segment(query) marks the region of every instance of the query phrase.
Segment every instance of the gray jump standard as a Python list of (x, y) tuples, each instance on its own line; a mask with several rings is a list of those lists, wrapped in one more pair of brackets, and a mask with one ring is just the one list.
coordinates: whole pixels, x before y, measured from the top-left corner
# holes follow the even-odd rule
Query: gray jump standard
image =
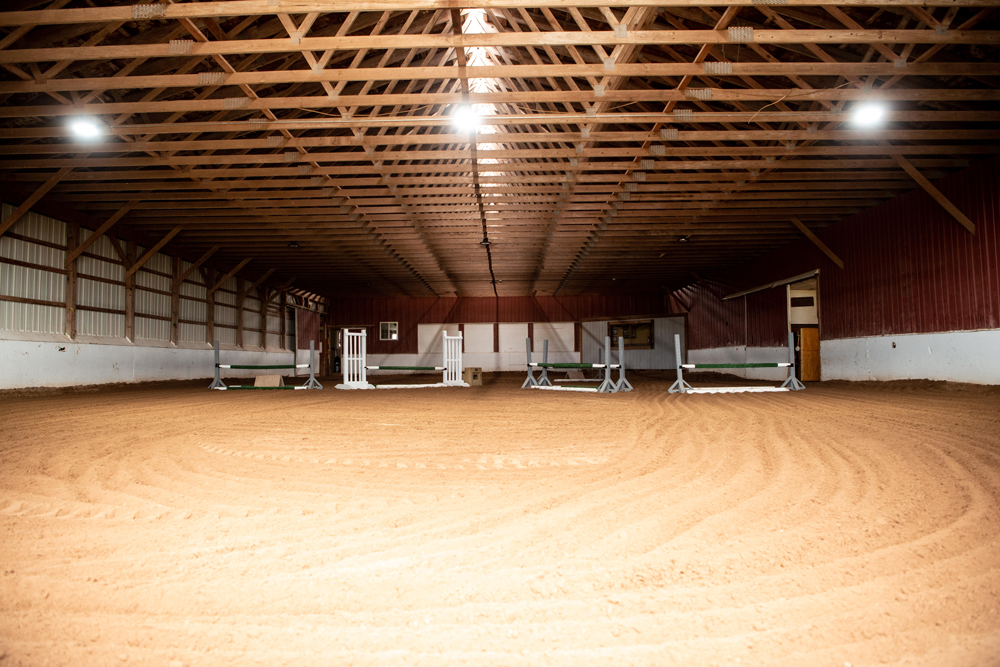
[[(249, 365), (243, 364), (220, 364), (219, 342), (215, 341), (214, 345), (215, 377), (208, 389), (231, 390), (286, 390), (323, 389), (322, 385), (315, 379), (315, 342), (310, 340), (310, 364)], [(220, 369), (244, 369), (263, 370), (286, 369), (299, 369), (301, 368), (309, 368), (309, 377), (307, 382), (301, 385), (258, 386), (252, 385), (227, 385), (221, 380)]]
[[(683, 364), (679, 335), (675, 333), (675, 348), (677, 380), (669, 389), (669, 393), (737, 393), (795, 391), (806, 389), (804, 385), (795, 377), (795, 359), (794, 334), (789, 332), (789, 362), (766, 362), (719, 364)], [(694, 388), (683, 379), (683, 369), (720, 369), (723, 368), (788, 368), (788, 377), (779, 387), (761, 386), (735, 387), (716, 387)]]
[[(630, 391), (634, 388), (625, 377), (624, 350), (624, 339), (619, 338), (619, 364), (603, 363), (548, 363), (548, 340), (543, 340), (543, 362), (531, 362), (531, 338), (526, 338), (527, 363), (527, 378), (521, 387), (554, 391), (567, 391), (591, 393), (615, 393), (621, 391)], [(548, 376), (548, 369), (566, 370), (597, 369), (602, 372), (603, 379), (598, 387), (566, 386), (554, 386)], [(604, 359), (611, 360), (610, 349), (610, 335), (605, 338)], [(611, 369), (619, 369), (619, 378), (617, 382), (611, 380)], [(541, 371), (540, 375), (536, 380), (534, 373), (536, 368)]]

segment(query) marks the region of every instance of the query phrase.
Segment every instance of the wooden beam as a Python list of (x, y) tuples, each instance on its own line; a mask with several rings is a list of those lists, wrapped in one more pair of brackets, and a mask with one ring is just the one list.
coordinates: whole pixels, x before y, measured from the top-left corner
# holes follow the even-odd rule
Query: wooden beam
[(138, 200), (130, 200), (117, 211), (103, 224), (66, 256), (65, 265), (68, 268), (72, 262), (76, 260), (80, 255), (103, 235), (130, 210), (139, 203)]
[(199, 268), (216, 252), (221, 249), (222, 245), (215, 245), (206, 252), (194, 263), (185, 271), (176, 278), (173, 283), (173, 289), (175, 289), (194, 272)]
[[(215, 299), (213, 291), (207, 291), (205, 299), (206, 305), (206, 342), (211, 346), (215, 341)], [(207, 286), (213, 282), (215, 274), (215, 269), (211, 267), (207, 267), (201, 271)]]
[(964, 227), (971, 233), (975, 235), (975, 224), (961, 211), (905, 158), (901, 155), (894, 155), (892, 156), (899, 166), (908, 174), (950, 214)]
[[(76, 340), (77, 330), (77, 294), (78, 290), (77, 267), (74, 261), (67, 261), (66, 265), (67, 271), (67, 278), (65, 294), (66, 299), (65, 308), (65, 334), (72, 340)], [(72, 251), (78, 244), (80, 232), (79, 225), (75, 223), (68, 223), (67, 228), (67, 250)]]
[(0, 223), (0, 237), (4, 234), (46, 194), (74, 169), (71, 167), (65, 167), (60, 169), (53, 175), (31, 195), (9, 216)]
[(276, 271), (276, 268), (270, 268), (267, 272), (248, 287), (241, 291), (238, 297), (238, 302), (241, 304), (248, 294), (257, 288), (269, 277)]
[[(330, 13), (331, 7), (330, 0), (283, 0), (279, 3), (262, 0), (243, 0), (239, 1), (167, 4), (157, 19), (207, 18), (220, 19), (235, 16), (272, 16), (280, 14)], [(79, 24), (110, 22), (126, 22), (135, 20), (131, 5), (112, 7), (93, 7), (2, 12), (0, 16), (0, 26)], [(366, 0), (353, 5), (367, 12), (385, 11), (444, 10), (457, 6), (453, 0)], [(464, 8), (535, 8), (544, 7), (564, 9), (567, 0), (465, 0), (459, 5)], [(699, 8), (705, 5), (702, 0), (619, 0), (612, 5), (616, 7)], [(787, 0), (785, 5), (803, 7), (832, 5), (849, 6), (871, 6), (871, 0)], [(921, 0), (921, 6), (975, 7), (992, 6), (993, 0)], [(572, 5), (578, 8), (599, 8), (608, 6), (608, 0), (573, 0)], [(750, 6), (758, 3), (751, 0), (721, 0), (712, 6)], [(913, 4), (913, 0), (879, 0), (878, 6), (906, 7)]]
[(790, 218), (793, 225), (797, 228), (832, 261), (840, 268), (844, 270), (844, 262), (827, 246), (800, 220), (794, 216)]
[(172, 259), (172, 270), (173, 280), (171, 290), (171, 327), (170, 342), (176, 345), (179, 343), (179, 320), (180, 302), (179, 283), (178, 278), (181, 272), (181, 258), (175, 255)]
[[(134, 272), (125, 276), (125, 337), (131, 341), (135, 341), (135, 307), (136, 285), (136, 279)], [(133, 240), (127, 241), (127, 248), (126, 252), (127, 258), (127, 267), (134, 266), (137, 253), (137, 243)]]
[[(512, 32), (451, 35), (447, 34), (362, 35), (304, 37), (296, 44), (289, 38), (193, 42), (190, 53), (194, 57), (225, 56), (255, 54), (280, 54), (299, 51), (349, 51), (390, 48), (407, 49), (446, 49), (482, 47), (505, 48), (559, 44), (563, 46), (732, 44), (743, 43), (722, 30), (635, 30), (621, 36), (611, 31), (585, 31)], [(904, 29), (849, 29), (841, 30), (819, 29), (755, 29), (752, 42), (759, 44), (967, 44), (996, 45), (1000, 40), (999, 32), (988, 30), (950, 30), (942, 34), (934, 30)], [(15, 49), (0, 50), (0, 64), (8, 64), (70, 60), (106, 60), (144, 58), (168, 58), (174, 55), (168, 43), (154, 43)]]
[(158, 242), (152, 247), (146, 251), (146, 253), (128, 268), (126, 272), (126, 279), (137, 271), (152, 257), (170, 241), (175, 236), (183, 230), (183, 226), (177, 226), (172, 229)]
[(226, 274), (211, 287), (208, 291), (208, 295), (214, 294), (226, 281), (237, 273), (241, 269), (254, 258), (246, 258), (239, 263), (236, 267)]

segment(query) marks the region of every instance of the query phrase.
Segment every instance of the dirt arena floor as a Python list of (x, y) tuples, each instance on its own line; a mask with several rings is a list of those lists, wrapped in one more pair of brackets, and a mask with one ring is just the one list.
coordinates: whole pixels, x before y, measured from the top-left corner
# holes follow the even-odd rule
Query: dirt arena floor
[(519, 390), (521, 375), (497, 373), (480, 388), (409, 391), (341, 391), (289, 392), (213, 392), (204, 383), (0, 395), (0, 665), (457, 665), (1000, 665), (1000, 389), (923, 383), (813, 385), (801, 393), (670, 396), (668, 374), (633, 374), (636, 392), (607, 396)]

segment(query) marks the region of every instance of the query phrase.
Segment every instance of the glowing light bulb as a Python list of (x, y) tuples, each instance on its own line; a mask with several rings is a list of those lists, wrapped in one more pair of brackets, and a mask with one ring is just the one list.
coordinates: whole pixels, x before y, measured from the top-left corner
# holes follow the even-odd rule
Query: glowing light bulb
[(884, 105), (873, 103), (867, 103), (854, 107), (853, 124), (863, 127), (873, 127), (881, 123), (885, 116), (886, 110)]
[(474, 131), (480, 124), (480, 116), (474, 112), (471, 107), (463, 105), (458, 107), (452, 115), (452, 121), (456, 128), (466, 131)]
[(92, 119), (81, 118), (72, 121), (69, 125), (70, 130), (77, 136), (83, 139), (91, 140), (99, 137), (103, 134), (101, 126)]

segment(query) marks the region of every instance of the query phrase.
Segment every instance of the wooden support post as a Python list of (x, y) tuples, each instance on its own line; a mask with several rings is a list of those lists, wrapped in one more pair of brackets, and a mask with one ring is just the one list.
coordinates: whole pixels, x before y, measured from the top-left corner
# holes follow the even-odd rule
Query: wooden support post
[(61, 169), (52, 176), (20, 205), (14, 212), (0, 223), (0, 237), (4, 234), (46, 194), (67, 175), (72, 172), (72, 167), (66, 167)]
[(267, 317), (268, 303), (264, 298), (267, 290), (267, 286), (259, 286), (257, 289), (257, 295), (260, 305), (260, 347), (266, 350), (267, 346)]
[(67, 253), (65, 263), (67, 269), (74, 260), (102, 236), (134, 206), (139, 202), (134, 200), (127, 203), (115, 213), (92, 234), (72, 251)]
[(175, 236), (184, 228), (178, 225), (169, 232), (157, 243), (146, 251), (142, 256), (129, 267), (126, 273), (126, 278), (136, 272), (151, 258), (171, 240)]
[[(206, 294), (206, 342), (211, 345), (214, 344), (215, 338), (214, 324), (215, 312), (215, 303), (214, 292), (208, 291)], [(206, 286), (211, 284), (215, 276), (215, 270), (210, 267), (201, 271), (205, 280)]]
[(280, 349), (286, 349), (287, 340), (286, 307), (286, 299), (285, 292), (281, 291), (279, 295), (279, 299), (280, 339)]
[(180, 282), (178, 281), (181, 271), (181, 261), (180, 257), (176, 256), (172, 259), (173, 268), (172, 273), (173, 276), (171, 294), (171, 325), (170, 342), (176, 345), (179, 343), (179, 321), (180, 299)]
[(793, 216), (790, 219), (793, 225), (797, 228), (832, 261), (842, 269), (844, 268), (844, 262), (828, 247), (802, 222), (797, 218)]
[(127, 241), (126, 252), (127, 261), (125, 283), (125, 337), (130, 341), (135, 341), (135, 313), (136, 277), (134, 272), (129, 273), (129, 269), (134, 266), (137, 254), (137, 243), (133, 240)]
[(244, 279), (241, 277), (237, 277), (236, 302), (236, 346), (243, 348), (243, 339), (244, 317), (243, 302), (245, 297), (244, 292)]
[[(67, 276), (65, 295), (66, 300), (65, 315), (65, 333), (70, 340), (75, 340), (77, 333), (77, 294), (78, 290), (77, 271), (77, 265), (75, 259), (66, 264)], [(80, 229), (78, 223), (68, 223), (67, 228), (67, 254), (75, 251), (79, 243)]]

